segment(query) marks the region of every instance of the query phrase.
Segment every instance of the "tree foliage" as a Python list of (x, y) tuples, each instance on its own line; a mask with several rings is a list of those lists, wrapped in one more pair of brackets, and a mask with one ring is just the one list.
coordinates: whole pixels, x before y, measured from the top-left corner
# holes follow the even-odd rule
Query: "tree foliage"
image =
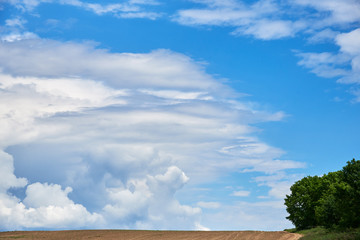
[(294, 183), (290, 188), (291, 194), (286, 196), (285, 201), (286, 209), (290, 215), (287, 218), (294, 224), (297, 229), (305, 229), (317, 226), (323, 226), (327, 228), (351, 228), (360, 227), (360, 161), (353, 159), (344, 166), (342, 170), (335, 172), (331, 172), (321, 177), (315, 176), (314, 177), (308, 176)]

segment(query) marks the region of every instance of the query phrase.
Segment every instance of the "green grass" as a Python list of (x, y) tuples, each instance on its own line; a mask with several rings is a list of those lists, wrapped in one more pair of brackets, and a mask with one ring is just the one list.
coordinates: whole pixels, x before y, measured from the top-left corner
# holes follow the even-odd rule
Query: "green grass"
[(356, 229), (352, 229), (344, 231), (332, 230), (330, 230), (320, 227), (310, 229), (297, 231), (296, 229), (288, 229), (284, 230), (293, 233), (298, 233), (304, 235), (301, 239), (302, 240), (360, 240), (360, 228)]

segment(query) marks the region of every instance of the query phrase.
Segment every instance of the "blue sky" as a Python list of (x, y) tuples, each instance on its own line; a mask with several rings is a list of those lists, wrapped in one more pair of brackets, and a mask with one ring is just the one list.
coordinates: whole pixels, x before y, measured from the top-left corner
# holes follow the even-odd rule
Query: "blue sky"
[(341, 169), (349, 159), (358, 158), (358, 145), (360, 109), (360, 4), (357, 0), (287, 1), (265, 0), (251, 1), (229, 0), (184, 0), (174, 1), (152, 0), (102, 1), (72, 0), (0, 0), (0, 122), (3, 127), (0, 133), (0, 230), (116, 228), (125, 229), (249, 230), (280, 230), (291, 227), (282, 201), (294, 182), (307, 175), (318, 175)]

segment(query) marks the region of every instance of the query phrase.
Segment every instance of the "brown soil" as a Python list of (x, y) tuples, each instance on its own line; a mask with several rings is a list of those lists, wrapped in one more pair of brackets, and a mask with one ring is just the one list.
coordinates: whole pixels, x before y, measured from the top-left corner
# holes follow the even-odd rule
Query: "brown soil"
[(72, 231), (27, 231), (5, 232), (0, 232), (0, 239), (21, 239), (25, 240), (30, 239), (41, 239), (62, 240), (92, 239), (99, 240), (103, 239), (110, 240), (178, 240), (297, 240), (302, 236), (299, 234), (295, 234), (282, 231), (272, 232), (250, 231), (149, 231), (127, 230), (76, 230)]

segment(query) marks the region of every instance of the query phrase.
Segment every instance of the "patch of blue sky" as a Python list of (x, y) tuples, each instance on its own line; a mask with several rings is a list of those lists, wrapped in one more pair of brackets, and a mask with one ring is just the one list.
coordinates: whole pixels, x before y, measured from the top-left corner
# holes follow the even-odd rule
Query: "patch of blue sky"
[(191, 205), (195, 205), (201, 202), (216, 202), (220, 204), (227, 205), (231, 205), (238, 201), (260, 202), (270, 198), (272, 198), (267, 195), (271, 188), (256, 181), (256, 177), (263, 176), (263, 174), (254, 172), (249, 172), (245, 173), (244, 172), (240, 173), (232, 173), (227, 176), (223, 176), (216, 181), (211, 183), (201, 184), (194, 186), (185, 186), (183, 190), (179, 191), (176, 196), (182, 202)]

